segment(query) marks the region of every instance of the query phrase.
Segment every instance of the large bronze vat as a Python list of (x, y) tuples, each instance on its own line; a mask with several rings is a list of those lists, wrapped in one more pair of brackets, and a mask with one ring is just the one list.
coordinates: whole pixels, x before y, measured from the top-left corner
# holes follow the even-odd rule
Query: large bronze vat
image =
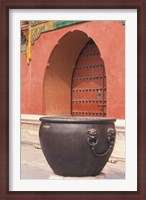
[(41, 123), (39, 133), (40, 142), (43, 152), (48, 163), (55, 173), (55, 174), (63, 176), (94, 176), (99, 174), (106, 164), (114, 148), (116, 132), (114, 123), (115, 119), (106, 118), (84, 117), (76, 117), (60, 116), (55, 117), (44, 117), (40, 118)]

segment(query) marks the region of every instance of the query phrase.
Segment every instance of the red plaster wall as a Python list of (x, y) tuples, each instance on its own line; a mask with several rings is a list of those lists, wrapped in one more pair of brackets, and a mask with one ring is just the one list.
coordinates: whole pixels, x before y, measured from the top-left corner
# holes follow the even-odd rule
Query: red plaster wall
[(63, 28), (41, 34), (39, 38), (32, 47), (32, 59), (29, 67), (26, 63), (26, 58), (24, 54), (21, 54), (21, 107), (22, 113), (33, 114), (45, 114), (45, 108), (44, 103), (45, 95), (43, 91), (45, 70), (48, 64), (48, 61), (52, 51), (60, 39), (67, 33), (71, 31), (77, 30), (82, 31), (87, 34), (87, 36), (92, 38), (96, 44), (100, 51), (101, 56), (104, 61), (106, 71), (107, 81), (107, 117), (114, 117), (118, 119), (125, 119), (125, 26), (123, 26), (121, 22), (117, 21), (95, 21), (91, 22), (87, 22)]
[(26, 58), (24, 54), (21, 54), (21, 112), (24, 113), (28, 113), (26, 112), (30, 110), (30, 91), (31, 83), (29, 78), (30, 76), (30, 72), (26, 62)]

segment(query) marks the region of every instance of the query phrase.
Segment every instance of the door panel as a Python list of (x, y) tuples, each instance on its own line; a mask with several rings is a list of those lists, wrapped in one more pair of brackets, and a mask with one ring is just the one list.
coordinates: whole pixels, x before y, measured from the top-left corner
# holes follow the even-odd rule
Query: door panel
[(104, 63), (101, 57), (98, 49), (96, 45), (93, 40), (90, 40), (83, 49), (80, 54), (77, 60), (72, 80), (72, 115), (75, 116), (93, 116), (102, 117), (106, 116), (106, 77), (105, 72)]

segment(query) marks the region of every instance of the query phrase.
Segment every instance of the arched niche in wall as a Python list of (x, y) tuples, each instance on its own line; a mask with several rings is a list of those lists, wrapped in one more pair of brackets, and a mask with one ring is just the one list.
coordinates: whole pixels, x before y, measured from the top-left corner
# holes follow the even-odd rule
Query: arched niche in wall
[(71, 115), (71, 84), (72, 76), (76, 61), (81, 50), (89, 39), (87, 35), (84, 32), (76, 30), (78, 31), (69, 32), (62, 37), (58, 42), (58, 43), (54, 48), (50, 56), (48, 61), (48, 65), (45, 72), (44, 81), (43, 91), (44, 93), (44, 99), (43, 106), (44, 114), (56, 115), (60, 114), (61, 115)]
[(79, 56), (82, 51), (90, 39), (87, 34), (81, 31), (77, 30), (76, 30), (72, 32), (69, 32), (62, 37), (58, 42), (54, 48), (49, 58), (44, 77), (43, 94), (43, 108), (44, 114), (51, 115), (71, 115), (73, 114), (72, 109), (72, 89), (73, 91), (72, 84), (73, 86), (72, 81), (74, 72), (77, 62)]

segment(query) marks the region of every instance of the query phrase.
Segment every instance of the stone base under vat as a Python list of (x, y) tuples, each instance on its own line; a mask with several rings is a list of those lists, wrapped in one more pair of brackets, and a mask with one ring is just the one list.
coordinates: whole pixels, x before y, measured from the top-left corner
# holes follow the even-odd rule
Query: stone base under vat
[(91, 179), (89, 180), (94, 179), (105, 179), (106, 177), (106, 175), (102, 172), (98, 175), (97, 176), (93, 176), (81, 177), (66, 177), (58, 175), (57, 175), (53, 172), (49, 173), (49, 174), (48, 178), (51, 179), (66, 180), (81, 180), (85, 179), (86, 180)]

